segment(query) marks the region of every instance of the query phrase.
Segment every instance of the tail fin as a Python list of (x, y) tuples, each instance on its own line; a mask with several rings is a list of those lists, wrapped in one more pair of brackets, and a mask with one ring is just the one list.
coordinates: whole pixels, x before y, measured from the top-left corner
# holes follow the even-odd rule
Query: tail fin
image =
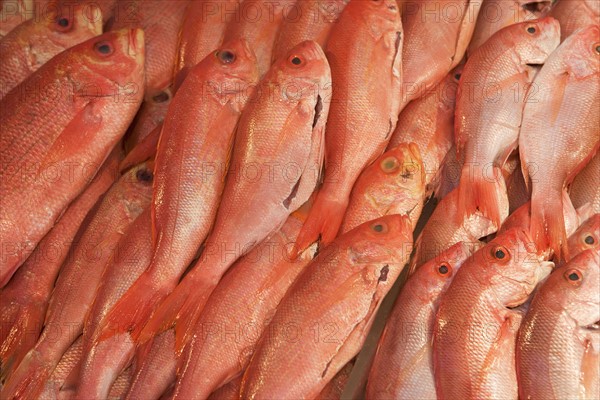
[(139, 338), (141, 343), (174, 326), (176, 333), (176, 353), (180, 354), (188, 340), (193, 334), (195, 325), (201, 313), (208, 298), (219, 281), (206, 282), (199, 279), (194, 279), (194, 274), (189, 274), (168, 297), (163, 301), (144, 328)]
[(18, 306), (16, 309), (10, 310), (10, 316), (4, 314), (1, 322), (3, 330), (6, 329), (6, 337), (3, 331), (3, 340), (0, 350), (0, 380), (5, 381), (11, 374), (14, 369), (17, 368), (28, 352), (33, 349), (38, 339), (43, 326), (46, 310), (45, 304), (31, 303)]
[(163, 288), (157, 288), (152, 281), (150, 276), (147, 272), (142, 274), (121, 298), (117, 302), (105, 318), (102, 324), (101, 332), (98, 337), (98, 342), (120, 333), (129, 332), (134, 341), (138, 339), (143, 327), (159, 303), (167, 294)]
[(484, 177), (483, 174), (475, 173), (472, 177), (472, 170), (467, 166), (462, 170), (460, 182), (458, 188), (458, 205), (457, 209), (458, 215), (469, 216), (474, 214), (479, 211), (499, 228), (503, 220), (502, 215), (507, 215), (508, 210), (502, 210), (500, 200), (502, 197), (507, 198), (503, 175), (500, 168), (494, 167), (492, 177)]
[(318, 194), (307, 218), (299, 234), (295, 244), (291, 252), (291, 256), (294, 260), (299, 254), (313, 243), (320, 239), (322, 245), (326, 245), (332, 242), (336, 237), (342, 223), (348, 203), (348, 200), (341, 202), (337, 199), (328, 197), (326, 191), (320, 190)]
[(56, 364), (46, 362), (41, 353), (33, 348), (25, 357), (13, 374), (10, 376), (0, 394), (0, 398), (5, 399), (30, 399), (37, 398), (40, 393), (44, 390), (45, 385), (53, 370)]
[[(531, 203), (531, 212), (530, 233), (537, 247), (540, 252), (550, 248), (553, 252), (555, 257), (558, 261), (565, 262), (569, 260), (565, 222), (563, 210), (563, 201), (570, 201), (567, 196), (563, 196), (560, 192), (555, 195), (542, 194), (534, 192)], [(543, 195), (543, 199), (538, 197)], [(571, 204), (569, 208), (573, 208)]]

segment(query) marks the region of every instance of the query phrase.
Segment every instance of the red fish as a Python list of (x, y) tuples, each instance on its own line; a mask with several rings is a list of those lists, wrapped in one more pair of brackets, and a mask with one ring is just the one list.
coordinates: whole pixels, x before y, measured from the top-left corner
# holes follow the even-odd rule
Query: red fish
[(149, 204), (153, 176), (151, 166), (144, 164), (129, 171), (107, 192), (93, 218), (87, 226), (78, 243), (73, 257), (63, 267), (56, 283), (48, 308), (42, 333), (34, 348), (28, 353), (13, 374), (9, 376), (6, 385), (0, 393), (5, 398), (32, 397), (39, 393), (48, 378), (64, 353), (82, 332), (86, 315), (94, 300), (97, 288), (101, 280), (106, 264), (127, 227)]
[(127, 154), (133, 150), (157, 129), (159, 135), (165, 117), (173, 97), (173, 91), (170, 86), (150, 98), (144, 100), (126, 136), (124, 143), (125, 150)]
[(573, 205), (576, 209), (589, 203), (595, 213), (600, 213), (600, 185), (596, 184), (600, 181), (600, 154), (596, 154), (583, 170), (576, 175), (569, 189), (569, 196)]
[(69, 9), (56, 10), (40, 19), (36, 17), (25, 22), (14, 29), (0, 41), (0, 62), (2, 66), (0, 73), (0, 99), (11, 90), (53, 57), (64, 50), (96, 36), (102, 33), (101, 19), (90, 18), (89, 13), (100, 12), (95, 6), (88, 9), (78, 5)]
[(55, 57), (2, 99), (0, 105), (0, 156), (3, 161), (0, 173), (0, 195), (3, 205), (0, 211), (0, 242), (2, 250), (0, 260), (0, 286), (4, 286), (15, 271), (25, 260), (35, 246), (50, 229), (69, 203), (84, 189), (125, 131), (141, 102), (144, 50), (142, 30), (124, 30), (105, 34), (73, 47)]
[(356, 180), (364, 168), (375, 160), (384, 150), (395, 127), (400, 107), (397, 95), (401, 80), (402, 28), (398, 6), (394, 0), (374, 1), (355, 0), (348, 4), (332, 30), (327, 46), (327, 56), (331, 65), (331, 72), (334, 85), (331, 101), (331, 112), (327, 123), (325, 177), (308, 218), (298, 238), (293, 254), (303, 250), (320, 237), (322, 243), (326, 245), (336, 237), (348, 205), (350, 193)]
[(363, 224), (338, 238), (331, 244), (323, 249), (298, 278), (277, 307), (277, 311), (262, 335), (249, 365), (244, 374), (240, 399), (315, 398), (328, 383), (360, 350), (381, 302), (399, 275), (408, 259), (412, 245), (412, 224), (407, 216), (390, 215)]
[(35, 14), (34, 5), (34, 0), (22, 0), (10, 1), (4, 0), (1, 2), (0, 19), (0, 39), (1, 39), (17, 26), (32, 18)]
[(578, 30), (592, 24), (598, 24), (600, 16), (600, 3), (596, 0), (560, 0), (556, 5), (552, 11), (551, 15), (560, 21), (561, 27), (561, 40), (563, 41), (568, 37)]
[(570, 200), (566, 194), (566, 187), (596, 153), (600, 144), (598, 129), (600, 125), (600, 115), (597, 111), (597, 105), (600, 101), (600, 25), (590, 25), (567, 38), (550, 56), (535, 79), (536, 93), (531, 93), (525, 106), (519, 143), (521, 162), (526, 183), (531, 184), (531, 236), (540, 248), (552, 249), (557, 259), (569, 260), (563, 212), (563, 200), (570, 206)]
[(479, 211), (499, 226), (502, 222), (502, 215), (506, 215), (508, 210), (501, 210), (497, 199), (507, 196), (502, 172), (502, 168), (509, 156), (517, 147), (526, 94), (530, 91), (531, 84), (538, 68), (530, 66), (542, 64), (559, 44), (560, 38), (560, 26), (555, 19), (548, 17), (543, 19), (511, 25), (498, 31), (469, 58), (463, 70), (457, 95), (456, 114), (456, 144), (458, 157), (463, 163), (459, 187), (458, 214), (469, 215)]

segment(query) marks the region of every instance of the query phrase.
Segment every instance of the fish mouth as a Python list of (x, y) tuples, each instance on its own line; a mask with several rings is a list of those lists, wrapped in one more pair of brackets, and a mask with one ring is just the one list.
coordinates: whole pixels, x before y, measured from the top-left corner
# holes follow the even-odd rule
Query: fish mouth
[(599, 330), (600, 332), (600, 321), (598, 321), (594, 323), (586, 326), (584, 328), (585, 330), (598, 332)]

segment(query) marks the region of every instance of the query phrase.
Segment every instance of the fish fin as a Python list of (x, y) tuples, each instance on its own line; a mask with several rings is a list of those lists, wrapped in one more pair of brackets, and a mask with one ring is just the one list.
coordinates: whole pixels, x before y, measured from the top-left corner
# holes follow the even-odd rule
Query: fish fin
[(501, 170), (494, 166), (492, 178), (481, 176), (471, 176), (471, 168), (465, 167), (462, 172), (460, 182), (458, 188), (458, 203), (457, 210), (459, 216), (469, 216), (474, 214), (479, 211), (499, 228), (503, 221), (502, 214), (506, 214), (501, 211), (500, 196), (507, 196), (505, 187), (501, 184), (504, 180)]
[(29, 303), (20, 306), (15, 311), (10, 321), (2, 321), (3, 323), (10, 322), (6, 326), (10, 326), (5, 339), (0, 348), (0, 381), (5, 381), (19, 365), (29, 351), (35, 346), (43, 327), (46, 310), (45, 305), (36, 303)]
[(327, 197), (326, 192), (321, 190), (318, 194), (306, 220), (291, 251), (291, 258), (296, 259), (301, 252), (320, 239), (321, 245), (326, 245), (332, 242), (336, 237), (342, 223), (348, 203), (348, 202), (341, 202), (336, 199)]
[[(568, 261), (569, 259), (564, 213), (563, 202), (571, 200), (561, 192), (556, 192), (556, 196), (545, 194), (543, 199), (538, 198), (541, 194), (535, 192), (531, 202), (531, 210), (530, 233), (533, 240), (537, 247), (538, 253), (548, 249), (552, 250), (557, 261)], [(571, 204), (570, 208), (574, 208)]]
[(208, 298), (218, 281), (210, 282), (204, 281), (200, 279), (195, 279), (193, 274), (186, 277), (166, 299), (162, 302), (144, 328), (140, 336), (140, 343), (144, 343), (147, 340), (174, 326), (176, 333), (176, 353), (180, 354), (188, 340), (191, 336), (197, 320)]
[(8, 379), (5, 385), (0, 392), (0, 398), (5, 399), (30, 399), (37, 398), (44, 388), (47, 381), (55, 367), (55, 363), (48, 363), (43, 356), (38, 350), (34, 349), (27, 354), (14, 372)]
[(162, 289), (156, 288), (149, 275), (144, 272), (113, 307), (104, 319), (98, 339), (98, 342), (120, 333), (129, 332), (134, 341), (138, 339), (143, 327), (160, 301), (168, 294)]
[(119, 167), (120, 172), (123, 172), (134, 166), (154, 157), (156, 153), (162, 128), (162, 123), (153, 130), (137, 145), (129, 152), (120, 164)]

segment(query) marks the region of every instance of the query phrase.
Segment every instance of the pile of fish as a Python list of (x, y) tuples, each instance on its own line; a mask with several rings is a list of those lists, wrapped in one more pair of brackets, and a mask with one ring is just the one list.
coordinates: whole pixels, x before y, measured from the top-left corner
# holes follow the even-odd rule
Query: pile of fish
[(316, 399), (599, 399), (600, 393), (600, 155), (600, 1), (596, 0), (49, 0), (2, 0), (0, 15), (0, 395), (1, 399)]

